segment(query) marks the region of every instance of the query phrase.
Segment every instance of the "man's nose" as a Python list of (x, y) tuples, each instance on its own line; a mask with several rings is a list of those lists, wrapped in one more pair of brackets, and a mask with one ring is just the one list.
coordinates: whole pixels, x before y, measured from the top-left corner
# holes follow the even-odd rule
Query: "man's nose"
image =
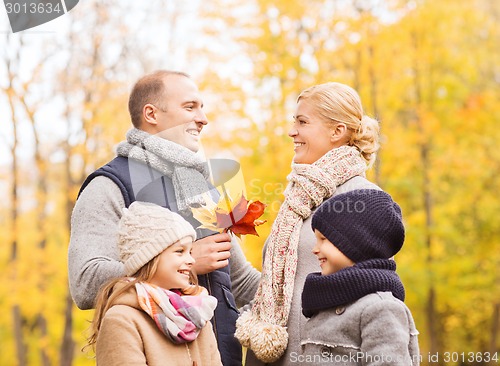
[(204, 112), (202, 111), (200, 111), (197, 115), (195, 119), (195, 122), (200, 123), (204, 124), (202, 125), (206, 125), (208, 124), (208, 120)]

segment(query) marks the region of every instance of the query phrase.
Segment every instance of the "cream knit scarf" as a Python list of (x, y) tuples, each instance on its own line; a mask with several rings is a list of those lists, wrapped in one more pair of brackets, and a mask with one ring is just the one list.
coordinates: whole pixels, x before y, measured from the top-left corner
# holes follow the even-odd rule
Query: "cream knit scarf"
[(367, 166), (356, 147), (343, 146), (330, 151), (313, 164), (293, 164), (291, 173), (287, 178), (289, 183), (284, 193), (285, 199), (273, 224), (265, 254), (261, 278), (251, 311), (244, 312), (237, 321), (237, 329), (235, 335), (243, 346), (250, 348), (261, 361), (269, 363), (273, 362), (280, 358), (286, 349), (288, 341), (288, 334), (286, 330), (293, 292), (298, 257), (297, 251), (302, 224), (311, 214), (312, 210), (318, 206), (326, 199), (332, 196), (337, 187), (356, 175), (364, 175)]
[(190, 207), (196, 207), (205, 203), (201, 195), (209, 190), (207, 181), (209, 177), (208, 164), (199, 156), (190, 150), (178, 144), (135, 128), (128, 131), (126, 136), (127, 140), (118, 144), (117, 155), (138, 161), (158, 171), (164, 175), (172, 179), (178, 208), (179, 212), (185, 216), (191, 215)]

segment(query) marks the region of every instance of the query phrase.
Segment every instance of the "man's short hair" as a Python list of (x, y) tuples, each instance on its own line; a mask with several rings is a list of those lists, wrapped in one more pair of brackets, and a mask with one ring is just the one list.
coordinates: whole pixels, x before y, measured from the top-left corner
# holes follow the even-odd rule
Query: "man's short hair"
[(165, 78), (170, 75), (177, 75), (189, 78), (190, 76), (184, 72), (164, 70), (159, 70), (144, 76), (137, 81), (133, 87), (129, 97), (128, 107), (132, 123), (135, 128), (140, 128), (142, 117), (142, 112), (144, 105), (150, 103), (163, 110), (166, 110), (165, 101)]

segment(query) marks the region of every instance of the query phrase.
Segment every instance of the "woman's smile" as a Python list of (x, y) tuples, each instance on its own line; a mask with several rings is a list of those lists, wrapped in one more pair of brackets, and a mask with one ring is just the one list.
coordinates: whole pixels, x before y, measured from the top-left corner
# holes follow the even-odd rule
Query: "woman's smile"
[(298, 164), (312, 164), (329, 151), (335, 147), (335, 145), (331, 138), (332, 134), (332, 130), (330, 126), (321, 119), (310, 104), (306, 101), (298, 101), (296, 112), (294, 118), (294, 123), (288, 134), (293, 140), (295, 156), (293, 161)]

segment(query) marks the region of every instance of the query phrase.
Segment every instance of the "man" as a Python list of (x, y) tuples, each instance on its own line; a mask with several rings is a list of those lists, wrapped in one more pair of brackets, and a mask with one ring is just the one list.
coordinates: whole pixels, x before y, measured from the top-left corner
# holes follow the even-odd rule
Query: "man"
[[(90, 175), (83, 184), (72, 214), (69, 253), (69, 280), (72, 297), (80, 310), (93, 308), (96, 295), (101, 285), (110, 279), (124, 274), (124, 266), (119, 260), (117, 245), (118, 225), (124, 207), (128, 207), (135, 200), (146, 201), (158, 204), (182, 215), (196, 228), (199, 224), (192, 216), (189, 207), (202, 204), (201, 195), (210, 190), (207, 165), (196, 153), (199, 149), (201, 131), (208, 122), (203, 110), (203, 103), (196, 84), (184, 73), (169, 71), (158, 71), (140, 79), (134, 86), (129, 99), (129, 111), (134, 128), (127, 133), (127, 140), (118, 146), (116, 158)], [(234, 337), (235, 323), (238, 313), (236, 304), (243, 306), (252, 300), (260, 279), (260, 274), (246, 260), (238, 242), (226, 234), (215, 234), (206, 230), (197, 230), (197, 238), (192, 254), (196, 261), (194, 267), (200, 282), (218, 301), (213, 322), (223, 365), (241, 365), (241, 347)]]

